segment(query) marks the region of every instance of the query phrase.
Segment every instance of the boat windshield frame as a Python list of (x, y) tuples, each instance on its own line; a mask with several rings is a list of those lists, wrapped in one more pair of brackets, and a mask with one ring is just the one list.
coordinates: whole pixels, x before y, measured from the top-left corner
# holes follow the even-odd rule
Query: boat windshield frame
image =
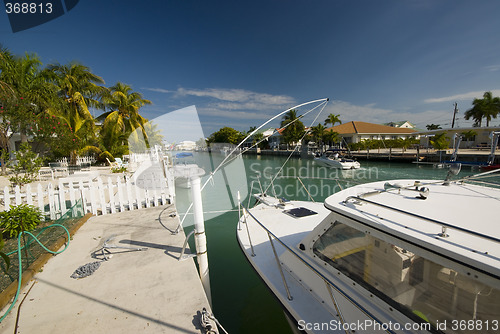
[[(490, 292), (494, 290), (494, 296), (500, 296), (500, 290), (497, 285), (493, 286), (485, 284), (472, 275), (469, 268), (456, 261), (452, 261), (433, 252), (374, 228), (367, 226), (353, 218), (337, 214), (333, 219), (331, 214), (329, 219), (318, 226), (303, 243), (307, 245), (307, 252), (317, 263), (326, 268), (334, 275), (346, 282), (352, 282), (397, 310), (412, 320), (418, 322), (432, 321), (436, 326), (436, 321), (449, 320), (445, 315), (455, 314), (457, 318), (457, 302), (468, 298), (468, 312), (473, 304), (470, 294), (471, 286), (487, 287)], [(450, 310), (443, 310), (440, 317), (436, 315), (438, 311), (430, 312), (428, 304), (421, 302), (404, 304), (399, 301), (409, 300), (411, 293), (421, 293), (420, 298), (426, 290), (423, 286), (433, 286), (433, 290), (440, 291), (437, 287), (445, 287), (449, 294), (441, 297), (450, 299), (450, 303), (444, 304), (455, 308)], [(392, 266), (390, 260), (400, 259), (402, 281), (391, 287), (387, 280), (377, 278), (375, 273), (386, 266)], [(420, 282), (417, 274), (409, 275), (414, 263), (418, 266), (422, 276)], [(492, 303), (495, 311), (498, 307), (500, 315), (500, 301), (489, 301), (485, 303)], [(424, 278), (424, 267), (426, 272), (435, 274), (436, 279), (429, 277)], [(484, 309), (491, 310), (491, 304), (486, 308), (483, 303), (480, 310), (484, 313)], [(339, 226), (343, 226), (346, 235), (341, 236)], [(325, 244), (325, 240), (337, 240), (337, 243)], [(383, 254), (376, 251), (382, 247), (388, 254)], [(405, 295), (395, 295), (398, 290), (404, 291)], [(337, 248), (338, 254), (332, 253), (333, 246)], [(374, 260), (375, 254), (379, 254), (377, 258), (378, 263)], [(415, 286), (410, 285), (410, 278)], [(379, 287), (385, 284), (385, 289)]]

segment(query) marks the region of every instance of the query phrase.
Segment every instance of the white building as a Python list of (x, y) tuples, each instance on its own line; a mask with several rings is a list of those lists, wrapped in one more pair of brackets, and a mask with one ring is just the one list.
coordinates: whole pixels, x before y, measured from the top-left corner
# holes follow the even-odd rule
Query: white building
[(196, 142), (192, 141), (183, 141), (181, 142), (175, 146), (175, 149), (181, 151), (194, 151), (196, 148)]

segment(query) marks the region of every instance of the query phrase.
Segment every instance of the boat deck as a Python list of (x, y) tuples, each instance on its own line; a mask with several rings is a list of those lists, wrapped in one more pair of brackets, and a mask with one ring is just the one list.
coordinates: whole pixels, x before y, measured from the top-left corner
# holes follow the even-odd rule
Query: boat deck
[[(328, 293), (321, 296), (311, 294), (301, 283), (301, 281), (287, 265), (282, 265), (283, 271), (292, 300), (288, 300), (287, 292), (284, 286), (276, 260), (269, 242), (268, 233), (249, 215), (246, 220), (250, 234), (255, 256), (253, 256), (245, 224), (241, 223), (241, 229), (237, 231), (239, 243), (252, 265), (276, 296), (280, 302), (295, 319), (308, 319), (308, 323), (296, 323), (297, 328), (308, 326), (312, 323), (320, 323), (325, 318), (334, 321), (337, 317), (319, 304), (317, 300), (328, 300)], [(267, 197), (263, 199), (267, 204), (261, 204), (250, 210), (253, 216), (261, 222), (265, 223), (270, 232), (295, 251), (298, 251), (297, 245), (308, 233), (312, 229), (328, 215), (328, 210), (320, 203), (293, 201), (288, 208), (282, 208), (271, 206), (279, 202), (273, 197)], [(303, 207), (318, 213), (307, 217), (297, 218), (283, 212), (284, 210)], [(296, 261), (291, 254), (287, 253), (282, 245), (274, 238), (273, 243), (280, 261), (287, 258), (287, 262)], [(337, 333), (328, 328), (314, 332), (321, 333)]]
[[(391, 181), (392, 185), (409, 187), (410, 189), (384, 191), (384, 181), (361, 185), (350, 188), (348, 193), (337, 193), (326, 199), (325, 206), (335, 212), (365, 221), (369, 225), (432, 250), (438, 254), (442, 254), (500, 277), (500, 228), (498, 224), (498, 210), (500, 206), (500, 189), (452, 182), (448, 185), (443, 185), (443, 181), (422, 181), (418, 187), (425, 187), (429, 189), (428, 198), (424, 200), (420, 198), (418, 192), (412, 190), (414, 181), (406, 180)], [(348, 196), (360, 196), (369, 202), (356, 203), (356, 197), (345, 203)], [(441, 236), (443, 226), (447, 226), (445, 238)], [(365, 197), (363, 193), (374, 193)]]
[[(202, 308), (210, 308), (193, 260), (178, 261), (185, 237), (184, 232), (174, 235), (162, 225), (174, 230), (178, 223), (178, 217), (169, 217), (176, 209), (171, 205), (90, 218), (75, 235), (66, 251), (50, 259), (43, 269), (22, 292), (16, 306), (0, 325), (0, 332), (5, 333), (121, 333), (203, 333), (199, 322)], [(148, 249), (140, 251), (128, 249), (110, 249), (113, 255), (108, 261), (102, 261), (99, 268), (91, 275), (84, 278), (76, 279), (70, 277), (78, 267), (98, 260), (90, 255), (100, 248), (104, 241), (114, 235), (115, 239), (107, 243), (112, 245)], [(19, 313), (19, 320), (16, 332), (16, 317)], [(23, 299), (22, 307), (18, 306)]]

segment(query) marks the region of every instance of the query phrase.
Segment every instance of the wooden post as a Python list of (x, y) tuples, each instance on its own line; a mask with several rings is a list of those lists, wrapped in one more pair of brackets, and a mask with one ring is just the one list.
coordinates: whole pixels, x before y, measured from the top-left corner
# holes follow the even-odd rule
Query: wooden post
[(59, 200), (60, 204), (61, 216), (63, 216), (66, 212), (66, 204), (64, 188), (63, 182), (60, 179), (59, 181)]
[(93, 183), (95, 182), (90, 181), (89, 184), (89, 189), (91, 205), (91, 212), (95, 215), (97, 215), (97, 201), (95, 192), (96, 190), (96, 185)]
[(110, 177), (108, 177), (107, 181), (108, 185), (108, 189), (109, 197), (110, 208), (111, 214), (115, 213), (116, 212), (116, 208), (115, 204), (113, 186), (112, 181)]
[(107, 213), (107, 205), (105, 199), (104, 192), (105, 192), (102, 179), (100, 177), (97, 179), (98, 185), (98, 194), (101, 207), (101, 213), (102, 215), (106, 215)]
[(134, 210), (134, 197), (132, 191), (131, 179), (127, 179), (126, 184), (126, 189), (128, 202), (129, 210)]
[(121, 212), (125, 211), (124, 206), (123, 191), (122, 186), (121, 179), (118, 175), (117, 178), (118, 196), (119, 204), (120, 212)]
[(53, 185), (50, 182), (47, 189), (49, 202), (50, 218), (51, 220), (55, 220), (56, 216), (56, 210)]
[(10, 209), (10, 194), (8, 186), (5, 186), (4, 189), (4, 210), (7, 211)]
[(26, 203), (29, 205), (33, 205), (32, 195), (31, 186), (29, 183), (27, 186), (26, 184)]
[(37, 188), (38, 206), (40, 210), (43, 214), (45, 217), (44, 201), (42, 185), (40, 184), (38, 184)]
[(19, 185), (16, 185), (14, 190), (15, 192), (15, 202), (16, 206), (22, 204), (21, 193), (20, 194), (20, 189)]

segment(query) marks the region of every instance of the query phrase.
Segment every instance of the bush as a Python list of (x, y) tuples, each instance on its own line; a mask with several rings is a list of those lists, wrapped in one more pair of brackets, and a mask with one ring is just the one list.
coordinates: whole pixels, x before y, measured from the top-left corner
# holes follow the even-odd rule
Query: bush
[(111, 172), (114, 173), (119, 173), (126, 172), (127, 170), (127, 168), (123, 166), (119, 167), (115, 167), (111, 168)]
[(99, 162), (103, 162), (107, 163), (106, 159), (107, 159), (111, 162), (114, 162), (115, 160), (113, 156), (112, 156), (110, 152), (106, 151), (105, 151), (100, 154), (99, 153), (98, 160)]
[(43, 163), (43, 159), (38, 157), (38, 155), (32, 151), (29, 143), (22, 143), (18, 151), (15, 152), (17, 163), (12, 169), (14, 176), (10, 177), (9, 180), (13, 186), (18, 185), (22, 187), (24, 185), (32, 182), (36, 180), (40, 169)]
[(10, 210), (6, 211), (0, 212), (0, 228), (2, 228), (4, 233), (8, 234), (9, 238), (16, 238), (21, 232), (25, 232), (34, 230), (42, 220), (42, 214), (39, 208), (26, 204), (21, 204), (17, 206), (11, 205)]
[(5, 264), (5, 267), (2, 266), (4, 272), (7, 273), (8, 270), (10, 266), (10, 260), (6, 253), (2, 252), (1, 250), (3, 249), (4, 245), (4, 243), (2, 235), (0, 233), (0, 258), (1, 256)]

